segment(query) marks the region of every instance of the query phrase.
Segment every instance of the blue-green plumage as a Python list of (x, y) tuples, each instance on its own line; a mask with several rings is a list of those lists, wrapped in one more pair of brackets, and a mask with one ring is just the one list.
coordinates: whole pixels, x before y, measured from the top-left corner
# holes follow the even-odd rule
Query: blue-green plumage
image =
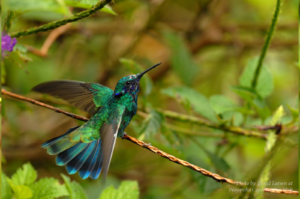
[(125, 129), (137, 111), (137, 101), (139, 89), (139, 83), (141, 78), (144, 74), (158, 65), (158, 64), (139, 74), (123, 77), (117, 84), (114, 91), (102, 85), (94, 83), (88, 83), (73, 81), (56, 81), (43, 83), (33, 88), (34, 91), (45, 93), (61, 98), (89, 113), (93, 117), (83, 125), (71, 128), (64, 134), (48, 141), (42, 144), (43, 148), (47, 149), (47, 153), (51, 155), (57, 155), (56, 160), (57, 165), (61, 166), (66, 165), (67, 173), (72, 174), (78, 172), (81, 178), (85, 179), (89, 177), (93, 179), (98, 179), (100, 172), (104, 173), (104, 179), (107, 174), (113, 151), (115, 143), (117, 137), (123, 137)]

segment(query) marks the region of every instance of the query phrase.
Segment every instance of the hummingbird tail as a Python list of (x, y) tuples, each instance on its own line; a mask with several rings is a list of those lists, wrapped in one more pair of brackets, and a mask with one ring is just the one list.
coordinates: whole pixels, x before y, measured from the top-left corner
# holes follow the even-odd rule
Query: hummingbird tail
[(63, 138), (67, 135), (74, 131), (75, 130), (81, 126), (75, 126), (77, 127), (73, 127), (69, 129), (66, 133), (62, 135), (51, 139), (45, 142), (40, 146), (43, 148), (47, 148), (51, 146)]
[(79, 171), (79, 174), (82, 179), (85, 179), (89, 177), (96, 180), (99, 176), (102, 168), (102, 156), (101, 141), (100, 139), (93, 141), (89, 143), (84, 143), (80, 142), (78, 143), (69, 141), (66, 136), (78, 128), (79, 126), (70, 129), (64, 134), (48, 141), (42, 144), (42, 147), (47, 149), (48, 154), (53, 155), (58, 154), (56, 158), (56, 164), (60, 166), (66, 165), (66, 169), (69, 174), (74, 174)]

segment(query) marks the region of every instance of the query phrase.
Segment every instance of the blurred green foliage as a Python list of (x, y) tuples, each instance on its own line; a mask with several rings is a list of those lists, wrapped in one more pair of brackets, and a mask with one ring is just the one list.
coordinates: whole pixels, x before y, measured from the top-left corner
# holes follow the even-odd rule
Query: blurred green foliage
[[(42, 82), (59, 79), (69, 79), (90, 82), (96, 82), (112, 88), (121, 77), (138, 72), (158, 62), (163, 64), (142, 78), (138, 109), (146, 115), (137, 115), (126, 129), (127, 133), (145, 141), (164, 151), (208, 170), (238, 181), (246, 181), (250, 179), (258, 179), (262, 181), (292, 182), (290, 186), (278, 185), (269, 187), (298, 189), (298, 108), (297, 94), (298, 90), (297, 47), (297, 1), (283, 1), (277, 27), (263, 63), (255, 88), (251, 87), (258, 61), (274, 12), (276, 1), (231, 0), (227, 1), (201, 0), (186, 1), (180, 0), (139, 1), (117, 0), (101, 12), (73, 23), (64, 29), (56, 29), (18, 38), (18, 42), (13, 52), (5, 54), (2, 60), (1, 75), (2, 87), (13, 92), (47, 103), (76, 114), (89, 116), (61, 100), (30, 92), (32, 87)], [(46, 140), (62, 134), (69, 128), (82, 123), (70, 118), (28, 103), (7, 98), (2, 95), (2, 113), (3, 117), (2, 130), (2, 149), (5, 160), (2, 177), (2, 198), (42, 198), (42, 193), (52, 198), (63, 196), (78, 198), (137, 198), (140, 193), (141, 198), (235, 198), (239, 194), (228, 190), (230, 186), (215, 181), (192, 170), (170, 162), (128, 142), (119, 140), (116, 146), (105, 186), (101, 181), (81, 180), (78, 175), (68, 177), (59, 173), (66, 173), (64, 168), (55, 165), (55, 157), (46, 155), (39, 145)], [(8, 34), (69, 17), (94, 5), (98, 0), (57, 0), (42, 1), (28, 0), (24, 1), (4, 0), (2, 6), (2, 29)], [(283, 125), (282, 135), (276, 136), (275, 130), (259, 131), (268, 135), (266, 140), (255, 137), (248, 137), (225, 131), (220, 127), (233, 127), (258, 131), (262, 127), (270, 126), (279, 123)], [(271, 151), (279, 136), (282, 140), (282, 144), (267, 166), (262, 168), (256, 176), (248, 176), (265, 161), (265, 154)], [(219, 128), (211, 128), (203, 124), (166, 116), (162, 110), (169, 110), (185, 116), (194, 116)], [(286, 198), (285, 195), (264, 194), (256, 192), (255, 198)], [(138, 185), (134, 182), (122, 182), (123, 178), (138, 180)], [(26, 164), (20, 168), (28, 160), (33, 166)], [(116, 187), (121, 184), (117, 190), (110, 185)]]
[[(71, 182), (70, 178), (62, 174), (63, 179), (65, 184), (60, 184), (58, 180), (53, 178), (42, 178), (36, 181), (37, 177), (37, 173), (30, 163), (26, 163), (13, 174), (11, 178), (6, 177), (6, 175), (2, 173), (1, 178), (1, 199), (9, 199), (13, 198), (20, 199), (50, 199), (59, 198), (65, 196), (69, 196), (70, 199), (86, 199), (87, 196), (81, 185), (74, 181)], [(138, 185), (136, 181), (123, 181), (117, 190), (112, 185), (104, 190), (98, 199), (137, 199), (139, 195)]]

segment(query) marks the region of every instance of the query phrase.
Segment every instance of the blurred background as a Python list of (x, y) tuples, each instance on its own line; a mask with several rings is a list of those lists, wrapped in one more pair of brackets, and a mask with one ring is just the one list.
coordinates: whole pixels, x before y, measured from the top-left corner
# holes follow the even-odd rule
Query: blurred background
[[(212, 96), (223, 95), (238, 106), (247, 107), (245, 101), (233, 91), (232, 86), (239, 85), (241, 75), (249, 61), (259, 56), (274, 12), (276, 1), (242, 0), (219, 1), (215, 0), (145, 0), (141, 1), (123, 0), (115, 0), (107, 12), (100, 11), (92, 16), (56, 29), (19, 38), (13, 53), (7, 53), (2, 62), (2, 88), (52, 105), (73, 113), (88, 117), (87, 113), (81, 111), (69, 105), (64, 101), (29, 91), (34, 86), (45, 81), (65, 79), (99, 83), (113, 89), (120, 78), (141, 71), (159, 62), (163, 62), (143, 80), (139, 97), (138, 106), (141, 111), (147, 113), (149, 117), (135, 116), (125, 132), (170, 154), (221, 175), (239, 181), (246, 181), (248, 173), (264, 159), (266, 141), (260, 138), (241, 136), (199, 125), (167, 118), (156, 109), (167, 110), (206, 119), (210, 119), (193, 110), (193, 105), (180, 95), (170, 94), (170, 89), (176, 87), (193, 89), (213, 102)], [(98, 198), (102, 190), (111, 184), (118, 185), (123, 179), (138, 180), (141, 198), (231, 198), (237, 195), (229, 190), (231, 186), (217, 182), (181, 165), (175, 164), (125, 140), (118, 138), (105, 185), (101, 184), (101, 177), (97, 180), (82, 180), (77, 174), (70, 176), (83, 186), (89, 198)], [(65, 133), (68, 129), (82, 123), (74, 119), (37, 106), (2, 95), (2, 133), (3, 171), (9, 176), (26, 162), (30, 162), (37, 171), (39, 178), (49, 176), (62, 180), (60, 174), (66, 174), (66, 169), (55, 165), (55, 156), (50, 156), (39, 146), (46, 140)], [(264, 62), (272, 78), (273, 90), (264, 100), (269, 112), (265, 117), (257, 113), (238, 113), (231, 117), (234, 126), (257, 130), (254, 125), (268, 124), (271, 116), (281, 104), (287, 112), (280, 122), (285, 125), (295, 125), (292, 112), (297, 109), (298, 77), (297, 59), (298, 43), (297, 0), (283, 1), (278, 24)], [(15, 4), (14, 0), (6, 0), (8, 9), (14, 11), (14, 19), (8, 34), (68, 17), (85, 9), (64, 4), (49, 3)], [(278, 182), (294, 182), (288, 187), (298, 191), (298, 144), (285, 145), (273, 158), (270, 180)], [(264, 198), (294, 198), (290, 196), (265, 193)], [(294, 142), (298, 142), (297, 130), (287, 136)], [(287, 187), (276, 185), (267, 187), (280, 188)]]

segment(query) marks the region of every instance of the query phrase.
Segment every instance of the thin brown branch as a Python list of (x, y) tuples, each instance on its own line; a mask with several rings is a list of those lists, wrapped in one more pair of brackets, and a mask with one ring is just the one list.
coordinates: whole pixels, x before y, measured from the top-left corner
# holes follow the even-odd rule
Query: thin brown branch
[(234, 185), (245, 185), (238, 182), (228, 178), (223, 177), (219, 175), (206, 170), (190, 163), (186, 161), (179, 159), (160, 150), (155, 147), (151, 146), (150, 144), (146, 144), (146, 143), (135, 138), (127, 135), (128, 134), (124, 134), (123, 139), (129, 140), (130, 141), (140, 146), (149, 150), (154, 153), (158, 154), (160, 156), (168, 159), (171, 161), (184, 166), (192, 169), (204, 175), (212, 178), (218, 182), (223, 182), (228, 183)]
[[(217, 181), (218, 182), (222, 182), (238, 186), (245, 186), (245, 184), (228, 178), (223, 177), (215, 173), (206, 170), (202, 168), (192, 164), (188, 162), (177, 158), (169, 154), (162, 151), (151, 145), (137, 139), (126, 134), (124, 134), (123, 139), (125, 139), (131, 142), (149, 150), (152, 152), (173, 162), (189, 168), (194, 170)], [(29, 102), (39, 106), (47, 108), (59, 113), (62, 113), (70, 117), (83, 121), (88, 121), (88, 119), (84, 117), (77, 115), (61, 110), (58, 108), (40, 102), (29, 98), (12, 93), (7, 91), (3, 89), (1, 89), (1, 93), (17, 99)], [(264, 191), (265, 192), (280, 194), (299, 195), (299, 191), (295, 191), (283, 189), (281, 189), (265, 188)]]
[(82, 116), (81, 116), (71, 113), (64, 111), (56, 107), (54, 107), (50, 105), (34, 100), (30, 98), (25, 97), (5, 90), (6, 89), (1, 89), (1, 93), (8, 96), (19, 99), (20, 100), (26, 101), (39, 106), (44, 107), (48, 109), (52, 110), (58, 113), (61, 113), (73, 118), (83, 121), (88, 121), (88, 119)]
[(71, 26), (71, 25), (69, 22), (68, 24), (61, 26), (55, 29), (49, 34), (40, 50), (35, 48), (31, 46), (26, 46), (29, 52), (33, 52), (32, 53), (42, 57), (46, 57), (48, 53), (49, 48), (50, 48), (53, 43), (58, 37), (66, 32)]

